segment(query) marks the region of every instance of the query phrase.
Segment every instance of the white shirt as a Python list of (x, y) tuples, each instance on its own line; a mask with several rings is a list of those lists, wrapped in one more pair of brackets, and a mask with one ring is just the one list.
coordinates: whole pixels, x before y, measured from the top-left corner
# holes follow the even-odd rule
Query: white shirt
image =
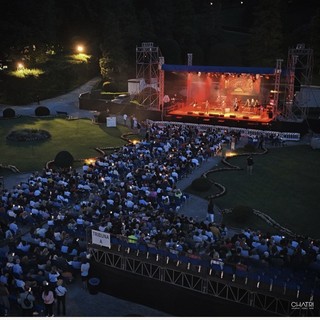
[(81, 276), (88, 276), (89, 271), (90, 267), (90, 263), (88, 262), (81, 264)]
[(64, 287), (60, 285), (55, 288), (55, 291), (58, 297), (59, 295), (60, 297), (65, 295), (67, 293), (67, 289)]

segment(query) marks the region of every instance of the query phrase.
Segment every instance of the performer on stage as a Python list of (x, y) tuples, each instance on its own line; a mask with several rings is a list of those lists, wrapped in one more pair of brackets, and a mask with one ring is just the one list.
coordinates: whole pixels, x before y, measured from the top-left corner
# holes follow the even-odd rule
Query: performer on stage
[(234, 111), (238, 111), (239, 108), (238, 99), (236, 98), (235, 97), (233, 105)]
[(206, 110), (205, 110), (207, 114), (209, 111), (209, 102), (210, 101), (206, 100), (205, 105)]

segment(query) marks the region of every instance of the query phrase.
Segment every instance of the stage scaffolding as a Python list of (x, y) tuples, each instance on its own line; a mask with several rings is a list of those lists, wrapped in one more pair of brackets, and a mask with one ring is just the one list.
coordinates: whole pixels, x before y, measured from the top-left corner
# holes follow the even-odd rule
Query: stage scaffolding
[[(293, 109), (298, 107), (295, 102), (295, 91), (300, 90), (301, 85), (311, 85), (312, 80), (313, 64), (313, 49), (307, 48), (306, 49), (305, 44), (299, 44), (294, 48), (290, 48), (288, 51), (287, 68), (286, 83), (284, 99), (284, 118), (291, 119), (295, 118), (294, 110)], [(306, 118), (307, 114), (307, 108), (303, 108), (300, 110), (302, 118)]]
[(163, 88), (161, 88), (161, 82), (163, 82), (161, 71), (160, 63), (164, 64), (164, 60), (161, 56), (161, 52), (159, 47), (154, 46), (153, 42), (143, 42), (140, 47), (136, 46), (136, 79), (144, 79), (144, 85), (139, 92), (141, 104), (147, 108), (154, 108), (160, 110), (161, 104), (162, 102), (160, 97), (163, 95)]
[(297, 300), (295, 291), (291, 297), (286, 290), (276, 293), (275, 291), (271, 292), (271, 286), (263, 287), (259, 280), (244, 284), (243, 279), (239, 279), (233, 276), (229, 279), (226, 275), (222, 277), (213, 272), (207, 268), (183, 263), (179, 263), (172, 261), (168, 258), (146, 252), (139, 252), (139, 250), (130, 250), (130, 247), (124, 248), (120, 245), (116, 245), (110, 249), (101, 247), (88, 243), (88, 250), (93, 260), (98, 263), (110, 268), (114, 268), (119, 270), (180, 287), (192, 291), (228, 301), (242, 304), (268, 312), (275, 315), (294, 316), (312, 316), (318, 314), (318, 309), (300, 309), (296, 310), (292, 308), (291, 302)]

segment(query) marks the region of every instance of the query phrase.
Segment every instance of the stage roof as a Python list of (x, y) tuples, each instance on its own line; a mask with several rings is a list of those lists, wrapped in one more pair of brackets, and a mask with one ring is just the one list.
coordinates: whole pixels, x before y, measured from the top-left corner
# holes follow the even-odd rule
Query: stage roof
[(250, 67), (246, 67), (224, 66), (198, 66), (194, 65), (190, 66), (186, 65), (175, 65), (163, 64), (162, 66), (162, 70), (166, 71), (179, 72), (204, 72), (227, 73), (234, 73), (241, 74), (239, 73), (249, 74), (253, 74), (274, 75), (275, 73), (275, 68)]

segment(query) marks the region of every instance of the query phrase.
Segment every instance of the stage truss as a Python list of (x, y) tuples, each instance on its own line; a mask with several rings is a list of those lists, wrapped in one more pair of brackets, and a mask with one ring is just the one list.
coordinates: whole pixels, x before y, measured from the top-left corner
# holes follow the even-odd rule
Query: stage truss
[[(299, 109), (298, 105), (295, 102), (295, 93), (296, 89), (300, 89), (301, 85), (311, 85), (314, 60), (313, 59), (313, 49), (307, 48), (306, 49), (305, 44), (298, 44), (296, 48), (292, 48), (288, 50), (287, 68), (286, 83), (284, 99), (284, 107), (283, 114), (286, 119), (293, 119), (296, 117), (293, 109), (295, 108)], [(308, 108), (300, 108), (302, 118), (306, 118), (307, 114)]]
[(164, 61), (160, 51), (159, 47), (154, 46), (153, 42), (143, 42), (140, 47), (136, 46), (136, 79), (144, 79), (144, 84), (142, 88), (140, 88), (139, 96), (140, 104), (147, 108), (154, 108), (160, 110), (160, 103), (161, 89), (163, 94), (163, 89), (161, 88), (161, 84), (163, 80), (161, 80), (161, 68), (159, 68), (160, 61)]

